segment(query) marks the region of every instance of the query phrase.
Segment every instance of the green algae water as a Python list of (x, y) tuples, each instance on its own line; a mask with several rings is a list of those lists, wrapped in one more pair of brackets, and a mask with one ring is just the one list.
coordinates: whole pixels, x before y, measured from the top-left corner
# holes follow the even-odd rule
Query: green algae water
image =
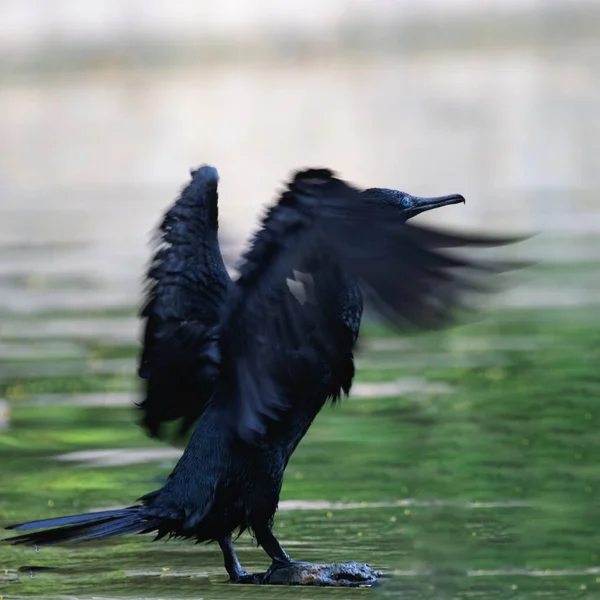
[[(600, 333), (592, 308), (500, 311), (476, 323), (446, 332), (393, 339), (386, 330), (367, 326), (356, 383), (361, 396), (324, 409), (289, 464), (275, 529), (287, 551), (298, 560), (318, 562), (362, 561), (385, 572), (379, 585), (371, 589), (294, 588), (233, 586), (227, 580), (218, 546), (179, 541), (152, 543), (148, 535), (40, 549), (0, 546), (0, 586), (2, 598), (288, 598), (374, 597), (430, 598), (600, 598), (600, 503), (600, 440), (597, 423), (600, 418)], [(38, 360), (22, 360), (32, 376), (4, 376), (2, 393), (10, 405), (10, 426), (0, 433), (0, 524), (124, 505), (162, 484), (181, 450), (146, 438), (135, 423), (136, 415), (128, 400), (135, 397), (134, 370), (49, 376), (36, 371)], [(79, 360), (92, 369), (104, 360), (136, 358), (134, 346), (81, 346)], [(245, 569), (258, 572), (267, 568), (268, 558), (246, 535), (236, 542)], [(422, 382), (399, 394), (380, 384), (400, 381)], [(55, 356), (45, 364), (69, 363), (70, 358)]]

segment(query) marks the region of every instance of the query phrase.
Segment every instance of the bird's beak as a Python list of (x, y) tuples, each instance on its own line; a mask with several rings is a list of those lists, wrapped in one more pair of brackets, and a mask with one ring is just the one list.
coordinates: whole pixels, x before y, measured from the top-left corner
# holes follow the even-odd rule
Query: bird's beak
[(412, 207), (407, 209), (408, 214), (407, 218), (411, 218), (419, 214), (429, 210), (449, 205), (461, 203), (465, 203), (465, 199), (462, 195), (456, 194), (451, 194), (451, 195), (429, 198), (411, 196), (413, 202)]

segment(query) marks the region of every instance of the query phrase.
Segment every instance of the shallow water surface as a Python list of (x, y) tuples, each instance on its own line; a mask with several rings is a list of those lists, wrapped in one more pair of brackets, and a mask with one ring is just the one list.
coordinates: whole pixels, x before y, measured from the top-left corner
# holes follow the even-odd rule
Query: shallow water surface
[[(558, 309), (495, 312), (476, 324), (426, 336), (405, 336), (399, 344), (378, 327), (367, 325), (363, 369), (358, 371), (359, 396), (322, 412), (289, 464), (275, 527), (284, 546), (295, 559), (318, 562), (362, 561), (385, 572), (380, 584), (371, 590), (257, 588), (228, 584), (219, 548), (180, 541), (151, 543), (151, 536), (136, 536), (64, 547), (40, 549), (0, 546), (0, 585), (4, 598), (29, 597), (117, 598), (358, 597), (375, 595), (408, 598), (593, 598), (600, 593), (600, 535), (597, 530), (600, 450), (596, 424), (600, 380), (597, 375), (600, 341), (592, 312)], [(0, 458), (3, 480), (0, 492), (0, 524), (126, 505), (163, 482), (177, 458), (179, 449), (147, 439), (136, 425), (130, 402), (136, 398), (134, 371), (93, 375), (69, 370), (50, 373), (39, 371), (37, 359), (4, 360), (21, 368), (2, 381), (3, 394), (9, 399), (10, 425), (0, 435)], [(244, 568), (258, 572), (269, 566), (265, 554), (244, 535), (236, 542)], [(132, 362), (136, 347), (83, 345), (79, 361), (115, 355)], [(391, 390), (397, 381), (421, 383)], [(41, 336), (41, 348), (47, 348), (48, 338)]]

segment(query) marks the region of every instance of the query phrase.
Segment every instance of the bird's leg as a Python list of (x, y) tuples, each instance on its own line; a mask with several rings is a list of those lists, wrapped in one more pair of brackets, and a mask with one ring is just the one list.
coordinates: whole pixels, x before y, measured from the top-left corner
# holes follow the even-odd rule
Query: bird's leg
[(223, 554), (225, 567), (230, 577), (230, 581), (233, 583), (255, 583), (255, 577), (243, 569), (240, 563), (234, 548), (231, 535), (227, 535), (227, 536), (218, 541)]
[(270, 525), (266, 523), (266, 525), (255, 528), (256, 539), (259, 545), (262, 546), (265, 551), (274, 562), (285, 564), (289, 564), (293, 561), (290, 558), (281, 546), (273, 533)]
[(263, 582), (268, 582), (269, 577), (277, 570), (297, 563), (290, 558), (281, 546), (273, 533), (270, 523), (267, 523), (254, 528), (257, 542), (262, 547), (272, 560), (272, 564), (264, 575)]

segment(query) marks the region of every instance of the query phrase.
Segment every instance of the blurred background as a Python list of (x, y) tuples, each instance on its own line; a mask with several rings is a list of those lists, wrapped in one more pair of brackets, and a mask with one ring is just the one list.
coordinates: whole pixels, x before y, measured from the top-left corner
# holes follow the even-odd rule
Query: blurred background
[[(180, 450), (144, 438), (129, 407), (136, 396), (137, 311), (152, 229), (187, 180), (190, 168), (206, 162), (219, 168), (221, 225), (226, 256), (234, 258), (291, 171), (304, 166), (328, 166), (358, 185), (398, 188), (417, 195), (464, 194), (468, 203), (419, 217), (451, 228), (540, 234), (508, 252), (541, 261), (522, 281), (494, 299), (484, 322), (437, 334), (396, 339), (378, 329), (364, 332), (370, 342), (360, 359), (355, 400), (322, 416), (289, 466), (281, 520), (292, 554), (308, 560), (366, 560), (396, 574), (380, 589), (428, 598), (444, 593), (570, 598), (600, 590), (600, 540), (595, 531), (600, 476), (594, 412), (599, 390), (597, 308), (600, 298), (600, 169), (600, 4), (595, 0), (317, 0), (287, 1), (0, 0), (0, 405), (2, 469), (6, 480), (0, 491), (0, 520), (6, 522), (130, 502), (168, 473)], [(136, 594), (148, 574), (162, 595), (167, 575), (180, 574), (178, 592), (197, 591), (207, 577), (223, 581), (218, 550), (172, 544), (150, 549), (135, 540), (98, 545), (95, 551), (51, 550), (75, 571), (58, 579), (17, 570), (42, 559), (0, 549), (1, 577), (29, 596), (49, 588), (84, 595), (98, 589), (91, 573), (100, 555), (106, 572), (127, 565), (126, 576), (102, 584), (116, 594)], [(248, 546), (250, 566), (263, 558)]]

